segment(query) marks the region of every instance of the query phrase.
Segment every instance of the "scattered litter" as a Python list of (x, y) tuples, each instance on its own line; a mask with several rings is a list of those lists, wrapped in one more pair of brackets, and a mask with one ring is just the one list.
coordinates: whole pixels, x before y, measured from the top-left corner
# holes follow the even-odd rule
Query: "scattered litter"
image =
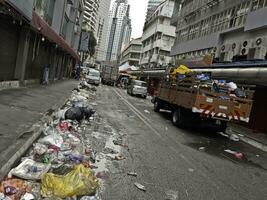
[(219, 134), (223, 136), (228, 138), (229, 136), (226, 134), (222, 132), (218, 132)]
[(34, 195), (30, 193), (27, 193), (23, 195), (20, 200), (34, 200), (35, 199)]
[(224, 150), (224, 151), (233, 155), (237, 158), (241, 160), (242, 160), (244, 156), (243, 153), (234, 151), (229, 149), (228, 149)]
[(256, 157), (260, 157), (260, 155), (256, 155)]
[(28, 158), (24, 160), (20, 165), (13, 169), (11, 171), (12, 176), (14, 176), (25, 179), (32, 180), (40, 180), (43, 175), (48, 172), (51, 167), (51, 165), (50, 164), (38, 163)]
[(237, 142), (239, 141), (239, 136), (235, 134), (231, 134), (229, 138), (230, 138), (230, 140)]
[(224, 150), (224, 151), (231, 154), (235, 154), (236, 152), (237, 151), (233, 151), (229, 149), (228, 149)]
[(128, 172), (127, 175), (137, 177), (137, 173), (135, 172)]
[(239, 153), (236, 153), (234, 154), (236, 158), (240, 159), (241, 161), (243, 158), (243, 153), (237, 152)]
[(145, 186), (144, 186), (139, 183), (135, 182), (134, 185), (139, 189), (145, 192), (146, 190)]
[(71, 197), (75, 195), (81, 196), (86, 195), (92, 195), (96, 193), (96, 191), (99, 187), (98, 181), (93, 171), (87, 168), (86, 168), (82, 165), (76, 165), (72, 171), (65, 175), (57, 175), (52, 173), (48, 173), (43, 176), (41, 180), (41, 193), (43, 197), (54, 198), (62, 198)]
[[(23, 180), (19, 179), (9, 179), (2, 181), (0, 187), (0, 192), (1, 196), (4, 196), (4, 198), (2, 199), (8, 200), (6, 199), (16, 200), (21, 198), (25, 193), (30, 191), (30, 188), (28, 184)], [(5, 197), (5, 195), (9, 197)]]
[(165, 200), (177, 200), (178, 198), (178, 191), (169, 190), (165, 192), (166, 195)]
[(150, 114), (150, 111), (146, 110), (144, 110), (145, 113)]
[(101, 171), (102, 172), (98, 172), (96, 175), (96, 177), (101, 179), (105, 179), (109, 177), (109, 173), (106, 171)]
[(114, 159), (118, 161), (123, 160), (125, 158), (123, 156), (119, 155), (117, 157), (116, 155)]
[(199, 147), (199, 150), (205, 150), (205, 147)]
[(168, 127), (165, 127), (165, 130), (168, 131)]
[(194, 169), (190, 168), (187, 170), (192, 173), (193, 171), (194, 173)]
[(244, 135), (242, 134), (237, 134), (239, 135), (237, 136), (244, 137)]
[(100, 200), (100, 198), (95, 196), (85, 196), (80, 199), (81, 200)]

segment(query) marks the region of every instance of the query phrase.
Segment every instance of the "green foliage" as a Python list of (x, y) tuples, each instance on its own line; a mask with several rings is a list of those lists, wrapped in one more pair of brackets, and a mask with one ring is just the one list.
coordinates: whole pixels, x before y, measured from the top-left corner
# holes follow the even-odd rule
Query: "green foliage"
[(88, 44), (89, 54), (91, 58), (95, 53), (96, 48), (95, 50), (95, 48), (97, 44), (97, 42), (93, 32), (91, 31), (89, 31), (89, 40)]

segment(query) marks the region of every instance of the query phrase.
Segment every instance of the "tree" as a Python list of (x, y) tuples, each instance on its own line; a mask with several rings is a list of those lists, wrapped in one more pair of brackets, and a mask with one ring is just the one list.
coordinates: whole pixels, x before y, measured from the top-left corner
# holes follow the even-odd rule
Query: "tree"
[(93, 32), (91, 31), (89, 31), (89, 40), (88, 45), (89, 55), (90, 57), (94, 56), (96, 50), (95, 48), (97, 44), (97, 42)]

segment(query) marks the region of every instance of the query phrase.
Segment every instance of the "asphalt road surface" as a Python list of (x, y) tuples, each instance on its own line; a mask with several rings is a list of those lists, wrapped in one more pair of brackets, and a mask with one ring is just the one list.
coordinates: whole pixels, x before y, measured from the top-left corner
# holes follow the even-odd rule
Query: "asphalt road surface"
[[(267, 199), (267, 154), (248, 145), (238, 142), (231, 141), (227, 138), (206, 129), (198, 130), (180, 129), (172, 125), (171, 121), (170, 112), (154, 113), (153, 106), (149, 99), (143, 99), (127, 95), (125, 91), (116, 88), (105, 86), (98, 87), (97, 108), (99, 114), (107, 120), (115, 130), (123, 133), (123, 147), (122, 156), (126, 159), (119, 161), (113, 162), (112, 166), (109, 166), (110, 175), (105, 182), (105, 187), (102, 196), (103, 200), (162, 200), (167, 199), (214, 200), (242, 200), (263, 200)], [(224, 151), (228, 149), (240, 152), (245, 156), (241, 159), (237, 158), (231, 154)], [(136, 182), (145, 186), (146, 191), (139, 190), (134, 184)], [(137, 172), (137, 177), (127, 175), (128, 172)]]

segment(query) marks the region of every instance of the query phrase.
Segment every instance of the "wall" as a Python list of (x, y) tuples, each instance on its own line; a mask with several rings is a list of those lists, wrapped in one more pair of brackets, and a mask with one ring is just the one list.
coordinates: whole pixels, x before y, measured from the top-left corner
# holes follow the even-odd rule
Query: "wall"
[(32, 15), (33, 5), (34, 0), (8, 0), (9, 3), (16, 7), (20, 13), (24, 15), (24, 17), (25, 17), (30, 21), (32, 19)]

